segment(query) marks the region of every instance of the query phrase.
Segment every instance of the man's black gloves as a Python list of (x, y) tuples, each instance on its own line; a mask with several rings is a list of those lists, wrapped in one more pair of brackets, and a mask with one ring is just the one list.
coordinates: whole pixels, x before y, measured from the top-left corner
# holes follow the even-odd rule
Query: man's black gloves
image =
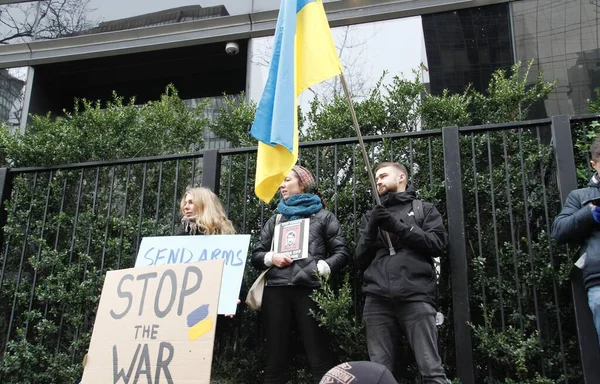
[(401, 234), (405, 231), (410, 229), (411, 227), (400, 220), (393, 217), (389, 210), (385, 207), (381, 205), (376, 205), (372, 211), (371, 216), (370, 222), (374, 222), (374, 225), (385, 231), (396, 234)]

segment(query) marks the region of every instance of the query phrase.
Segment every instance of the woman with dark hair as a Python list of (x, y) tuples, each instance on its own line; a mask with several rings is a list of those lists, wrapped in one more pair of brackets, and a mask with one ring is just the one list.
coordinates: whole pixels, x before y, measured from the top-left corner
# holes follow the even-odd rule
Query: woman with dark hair
[(262, 322), (266, 337), (266, 363), (264, 383), (284, 384), (289, 361), (289, 347), (292, 340), (292, 329), (295, 325), (305, 349), (315, 383), (319, 383), (320, 379), (334, 364), (325, 333), (310, 312), (319, 310), (311, 297), (313, 290), (320, 288), (320, 281), (317, 275), (327, 276), (331, 273), (338, 273), (347, 264), (349, 256), (340, 224), (333, 214), (323, 208), (323, 202), (317, 190), (314, 178), (306, 168), (299, 166), (294, 166), (280, 186), (281, 198), (277, 208), (280, 215), (279, 223), (306, 218), (310, 220), (309, 229), (308, 258), (292, 260), (288, 253), (276, 253), (272, 251), (272, 243), (278, 214), (271, 217), (263, 227), (259, 240), (252, 251), (252, 264), (258, 270), (271, 269), (267, 272), (262, 304)]

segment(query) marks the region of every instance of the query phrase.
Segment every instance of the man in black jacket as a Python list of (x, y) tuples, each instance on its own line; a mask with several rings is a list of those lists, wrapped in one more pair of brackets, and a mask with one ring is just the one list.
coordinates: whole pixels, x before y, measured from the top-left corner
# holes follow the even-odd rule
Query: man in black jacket
[(592, 312), (594, 324), (600, 340), (600, 205), (593, 203), (596, 199), (600, 199), (600, 137), (595, 139), (591, 147), (591, 165), (596, 170), (587, 187), (571, 191), (560, 213), (555, 219), (552, 228), (552, 236), (560, 243), (574, 242), (580, 245), (579, 254), (579, 259), (576, 265), (583, 270), (584, 287), (587, 291), (588, 299), (588, 304)]
[[(431, 203), (414, 204), (415, 192), (408, 184), (408, 174), (405, 167), (397, 163), (388, 162), (377, 165), (375, 178), (382, 205), (377, 206), (368, 213), (362, 223), (356, 249), (358, 267), (363, 271), (363, 291), (366, 295), (363, 319), (366, 326), (368, 347), (370, 359), (385, 366), (393, 372), (396, 350), (400, 331), (404, 332), (414, 353), (419, 370), (425, 383), (448, 383), (437, 348), (436, 307), (436, 274), (433, 258), (441, 255), (447, 243), (447, 237), (440, 213)], [(389, 233), (395, 252), (393, 256), (385, 239), (383, 231)], [(413, 207), (418, 207), (424, 212), (415, 214)], [(416, 217), (422, 217), (422, 222), (417, 222)]]

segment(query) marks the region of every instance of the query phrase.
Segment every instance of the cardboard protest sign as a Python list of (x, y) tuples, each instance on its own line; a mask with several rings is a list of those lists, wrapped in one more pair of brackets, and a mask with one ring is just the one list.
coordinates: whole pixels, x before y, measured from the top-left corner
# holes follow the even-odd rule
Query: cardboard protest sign
[(212, 235), (210, 236), (184, 236), (150, 237), (143, 237), (134, 267), (170, 264), (183, 264), (209, 260), (224, 259), (224, 267), (218, 309), (218, 314), (235, 314), (246, 263), (246, 259), (251, 235)]
[(174, 383), (209, 383), (216, 321), (216, 311), (223, 266), (222, 259), (201, 263), (157, 266), (145, 268), (110, 271), (106, 276), (97, 313), (82, 382), (86, 384)]

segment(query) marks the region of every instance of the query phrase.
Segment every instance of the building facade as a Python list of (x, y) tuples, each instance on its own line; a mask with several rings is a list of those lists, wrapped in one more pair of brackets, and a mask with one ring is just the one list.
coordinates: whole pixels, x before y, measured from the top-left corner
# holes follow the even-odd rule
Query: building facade
[[(184, 100), (218, 98), (224, 95), (251, 95), (257, 100), (266, 79), (264, 68), (269, 55), (263, 41), (273, 34), (280, 0), (239, 1), (235, 0), (174, 0), (167, 5), (157, 0), (120, 2), (116, 0), (92, 0), (87, 9), (81, 9), (81, 28), (51, 39), (46, 38), (43, 19), (30, 36), (10, 40), (8, 44), (0, 46), (0, 68), (26, 68), (28, 74), (24, 89), (22, 114), (17, 118), (23, 131), (29, 113), (58, 113), (73, 106), (73, 98), (106, 99), (115, 91), (123, 97), (136, 96), (139, 103), (158, 98), (168, 84), (174, 84)], [(438, 94), (445, 89), (461, 93), (468, 85), (483, 92), (493, 71), (510, 67), (516, 61), (534, 61), (530, 82), (540, 69), (548, 81), (557, 80), (557, 88), (543, 104), (534, 109), (532, 117), (587, 113), (587, 101), (594, 96), (594, 89), (600, 86), (598, 71), (600, 65), (598, 16), (600, 8), (595, 0), (420, 0), (414, 1), (324, 0), (331, 27), (344, 28), (359, 25), (373, 25), (375, 30), (383, 23), (402, 23), (410, 18), (420, 17), (421, 30), (409, 30), (409, 38), (421, 41), (416, 52), (398, 48), (407, 39), (374, 33), (364, 45), (390, 53), (384, 60), (385, 69), (394, 75), (401, 71), (407, 78), (406, 58), (414, 58), (411, 67), (418, 70), (420, 61), (424, 61), (431, 93)], [(25, 18), (30, 25), (38, 2), (19, 2), (19, 7), (32, 9)], [(370, 53), (366, 56), (366, 65), (381, 68), (381, 59)], [(237, 45), (236, 54), (230, 55), (224, 50), (229, 42)], [(382, 73), (363, 71), (374, 83)], [(8, 38), (11, 32), (1, 27), (0, 40)]]
[(486, 89), (491, 75), (498, 68), (508, 69), (514, 62), (511, 37), (511, 30), (509, 12), (509, 3), (499, 3), (485, 6), (432, 14), (422, 16), (423, 32), (430, 78), (430, 92), (434, 94), (441, 94), (445, 88), (454, 93), (461, 93), (467, 84), (471, 84), (475, 90), (482, 92)]
[(518, 0), (509, 2), (431, 14), (422, 16), (423, 27), (431, 84), (431, 93), (440, 94), (445, 88), (454, 93), (461, 92), (469, 83), (478, 91), (484, 90), (493, 71), (507, 68), (516, 61), (523, 63), (534, 60), (528, 81), (534, 82), (539, 71), (544, 74), (544, 80), (557, 82), (556, 88), (542, 104), (535, 106), (531, 118), (565, 114), (571, 115), (588, 113), (588, 101), (596, 96), (594, 90), (600, 86), (600, 29), (599, 25), (600, 3), (595, 0)]
[(600, 26), (600, 3), (596, 0), (565, 0), (561, 1), (541, 0), (523, 0), (511, 3), (516, 59), (523, 61), (534, 59), (533, 77), (538, 69), (544, 73), (544, 78), (549, 81), (557, 80), (557, 88), (544, 103), (544, 110), (548, 115), (569, 114), (588, 114), (587, 104), (589, 99), (594, 98), (594, 89), (600, 87)]

